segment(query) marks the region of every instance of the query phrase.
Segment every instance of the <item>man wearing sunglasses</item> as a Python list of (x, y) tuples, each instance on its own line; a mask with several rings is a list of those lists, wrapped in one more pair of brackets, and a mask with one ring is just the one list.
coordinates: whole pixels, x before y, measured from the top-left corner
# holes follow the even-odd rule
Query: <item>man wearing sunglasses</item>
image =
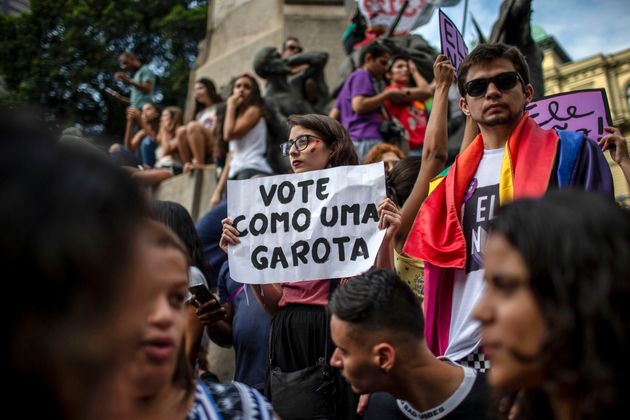
[(484, 288), (483, 252), (488, 226), (500, 205), (522, 197), (542, 196), (549, 189), (569, 187), (599, 191), (612, 196), (612, 180), (609, 167), (596, 142), (585, 138), (582, 133), (541, 129), (523, 110), (532, 99), (533, 88), (529, 81), (529, 71), (523, 55), (516, 48), (501, 44), (481, 44), (469, 54), (459, 68), (457, 82), (461, 96), (460, 107), (479, 127), (480, 133), (459, 156), (442, 179), (432, 184), (433, 189), (423, 205), (405, 244), (404, 251), (411, 256), (425, 261), (425, 309), (426, 323), (425, 336), (430, 349), (438, 356), (444, 355), (463, 364), (483, 371), (489, 366), (480, 347), (480, 328), (470, 315)]

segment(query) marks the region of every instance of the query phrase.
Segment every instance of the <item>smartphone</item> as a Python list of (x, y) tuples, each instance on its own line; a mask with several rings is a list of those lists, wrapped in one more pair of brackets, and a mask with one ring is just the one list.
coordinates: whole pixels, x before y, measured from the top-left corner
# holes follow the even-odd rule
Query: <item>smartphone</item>
[(188, 289), (195, 297), (199, 303), (205, 303), (213, 299), (217, 302), (216, 306), (218, 307), (221, 306), (218, 298), (214, 294), (210, 292), (206, 285), (202, 284), (196, 284), (189, 287)]

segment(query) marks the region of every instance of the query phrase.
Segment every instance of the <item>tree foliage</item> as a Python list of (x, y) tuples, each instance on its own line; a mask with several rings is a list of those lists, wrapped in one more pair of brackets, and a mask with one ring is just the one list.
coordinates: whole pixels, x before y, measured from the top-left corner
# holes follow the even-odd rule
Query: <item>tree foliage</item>
[(124, 125), (124, 105), (106, 95), (103, 90), (108, 86), (128, 96), (128, 88), (113, 78), (114, 73), (120, 70), (117, 59), (120, 53), (127, 50), (133, 51), (143, 64), (149, 64), (157, 76), (156, 100), (164, 104), (184, 106), (189, 74), (196, 57), (198, 43), (205, 37), (207, 17), (207, 1), (161, 0), (32, 0), (30, 12), (14, 17), (0, 16), (0, 74), (4, 79), (7, 96), (2, 100), (35, 103), (45, 107), (52, 119), (65, 123), (77, 123), (86, 128), (102, 129), (111, 136), (120, 136)]

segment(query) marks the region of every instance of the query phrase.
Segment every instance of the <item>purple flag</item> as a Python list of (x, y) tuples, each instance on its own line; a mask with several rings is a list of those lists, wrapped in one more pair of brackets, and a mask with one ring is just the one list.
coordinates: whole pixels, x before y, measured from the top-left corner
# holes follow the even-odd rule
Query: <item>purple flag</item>
[(534, 101), (527, 105), (525, 109), (534, 120), (544, 129), (553, 129), (579, 131), (583, 132), (586, 137), (597, 140), (605, 134), (604, 127), (613, 125), (606, 94), (604, 89), (589, 89), (552, 95)]
[(451, 63), (457, 70), (467, 55), (468, 51), (463, 38), (460, 32), (452, 21), (439, 9), (439, 24), (441, 43), (441, 53), (448, 57), (448, 58)]

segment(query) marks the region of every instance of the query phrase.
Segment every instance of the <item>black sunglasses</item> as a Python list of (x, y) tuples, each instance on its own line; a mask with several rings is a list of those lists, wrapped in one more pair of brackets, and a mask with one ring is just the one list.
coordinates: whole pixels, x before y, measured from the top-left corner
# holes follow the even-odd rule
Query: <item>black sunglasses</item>
[(297, 151), (301, 151), (307, 148), (310, 142), (311, 137), (312, 138), (320, 140), (318, 137), (306, 134), (298, 136), (295, 140), (290, 140), (286, 142), (279, 145), (281, 152), (283, 156), (289, 156), (289, 153), (292, 146), (296, 146), (295, 147)]
[(286, 46), (286, 49), (293, 51), (297, 51), (299, 53), (303, 51), (302, 47), (301, 47), (297, 45), (290, 45)]
[(479, 97), (485, 94), (490, 83), (493, 83), (499, 90), (504, 91), (514, 88), (519, 81), (524, 84), (524, 82), (518, 72), (503, 72), (492, 77), (475, 79), (468, 82), (464, 85), (465, 92), (472, 97)]

